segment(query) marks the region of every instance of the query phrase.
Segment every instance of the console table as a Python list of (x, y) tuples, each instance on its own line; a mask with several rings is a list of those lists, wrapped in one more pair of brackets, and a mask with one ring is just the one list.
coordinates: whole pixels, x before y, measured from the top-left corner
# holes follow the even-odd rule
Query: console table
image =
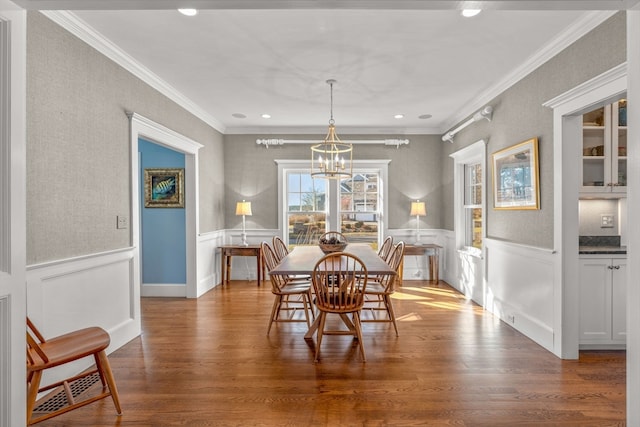
[(246, 246), (240, 245), (225, 245), (220, 247), (221, 253), (221, 270), (222, 284), (224, 285), (229, 283), (231, 274), (231, 262), (233, 256), (255, 256), (257, 265), (257, 284), (259, 287), (264, 276), (264, 271), (263, 267), (261, 249), (260, 245), (250, 245)]
[[(407, 244), (405, 247), (404, 256), (410, 255), (421, 256), (425, 255), (428, 257), (429, 271), (429, 280), (439, 282), (439, 257), (442, 246), (434, 244), (425, 244), (417, 245)], [(399, 280), (403, 280), (401, 276)]]

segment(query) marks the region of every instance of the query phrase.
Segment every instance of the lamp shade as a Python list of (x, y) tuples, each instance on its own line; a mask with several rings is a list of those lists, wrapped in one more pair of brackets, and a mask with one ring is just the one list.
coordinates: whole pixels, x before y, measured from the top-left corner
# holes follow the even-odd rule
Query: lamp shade
[(252, 216), (251, 203), (244, 200), (241, 202), (237, 202), (236, 207), (236, 215), (241, 215)]
[(411, 202), (411, 208), (410, 215), (413, 216), (426, 216), (426, 211), (425, 202), (416, 201), (415, 202)]

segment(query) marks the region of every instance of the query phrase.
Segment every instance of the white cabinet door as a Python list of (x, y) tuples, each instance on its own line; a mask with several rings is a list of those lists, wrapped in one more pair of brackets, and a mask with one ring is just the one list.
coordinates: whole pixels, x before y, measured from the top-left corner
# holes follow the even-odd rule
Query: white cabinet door
[(611, 259), (580, 259), (580, 300), (579, 304), (580, 322), (580, 335), (579, 340), (581, 344), (599, 344), (609, 342), (611, 338), (612, 306), (612, 288)]
[(627, 277), (626, 260), (614, 259), (612, 261), (612, 340), (622, 343), (626, 342), (626, 310), (627, 302), (626, 297)]
[(626, 99), (600, 108), (587, 113), (583, 116), (582, 167), (582, 186), (580, 192), (585, 193), (626, 193), (627, 155)]

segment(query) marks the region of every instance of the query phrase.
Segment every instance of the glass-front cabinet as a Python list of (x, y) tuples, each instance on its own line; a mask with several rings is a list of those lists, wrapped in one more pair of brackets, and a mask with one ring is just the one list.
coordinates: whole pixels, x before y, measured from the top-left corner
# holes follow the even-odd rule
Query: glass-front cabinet
[(619, 101), (584, 114), (583, 119), (582, 185), (581, 192), (586, 193), (625, 193), (627, 180), (627, 134), (626, 111), (626, 100), (623, 99)]

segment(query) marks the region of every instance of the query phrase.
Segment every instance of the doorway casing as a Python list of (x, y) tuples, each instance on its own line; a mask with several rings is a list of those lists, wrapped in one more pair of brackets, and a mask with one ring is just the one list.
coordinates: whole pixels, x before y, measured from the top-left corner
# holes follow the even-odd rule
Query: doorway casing
[(198, 150), (204, 146), (137, 113), (127, 113), (130, 121), (131, 155), (131, 241), (134, 248), (134, 259), (133, 263), (135, 286), (141, 287), (140, 250), (140, 177), (138, 151), (138, 139), (142, 138), (179, 152), (184, 153), (185, 157), (185, 204), (186, 250), (186, 288), (183, 296), (190, 298), (197, 298), (197, 238), (199, 226), (198, 187)]

